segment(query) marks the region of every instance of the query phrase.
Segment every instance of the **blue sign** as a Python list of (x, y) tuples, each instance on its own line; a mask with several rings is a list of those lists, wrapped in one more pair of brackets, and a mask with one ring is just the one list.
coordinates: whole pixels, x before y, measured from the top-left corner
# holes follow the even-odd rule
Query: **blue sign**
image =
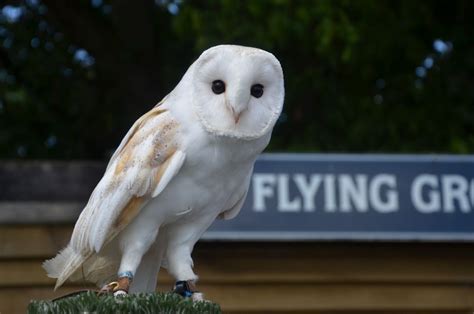
[(247, 199), (239, 215), (233, 220), (215, 222), (204, 236), (204, 239), (269, 240), (329, 240), (333, 239), (362, 240), (474, 240), (474, 156), (420, 155), (348, 155), (290, 154), (263, 154), (256, 163)]

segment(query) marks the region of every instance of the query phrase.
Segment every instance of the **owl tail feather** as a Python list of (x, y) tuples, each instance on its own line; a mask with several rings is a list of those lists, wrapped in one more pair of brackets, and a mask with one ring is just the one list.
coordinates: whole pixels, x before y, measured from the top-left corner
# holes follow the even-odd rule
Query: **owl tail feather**
[(76, 272), (79, 267), (86, 261), (88, 257), (76, 252), (69, 246), (68, 246), (60, 252), (57, 256), (44, 262), (43, 267), (47, 273), (49, 278), (57, 278), (56, 284), (54, 289), (56, 290), (58, 288), (72, 275)]

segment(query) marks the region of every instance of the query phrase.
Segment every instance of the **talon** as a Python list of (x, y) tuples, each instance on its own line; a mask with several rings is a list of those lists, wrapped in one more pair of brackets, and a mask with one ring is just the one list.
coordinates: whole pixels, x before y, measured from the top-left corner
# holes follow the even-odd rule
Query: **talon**
[(106, 294), (111, 293), (115, 291), (119, 285), (119, 284), (116, 280), (105, 285), (100, 289), (99, 294)]
[(116, 296), (120, 295), (124, 295), (128, 294), (129, 289), (131, 281), (131, 277), (120, 277), (115, 281), (111, 282), (105, 285), (99, 292), (99, 294), (108, 294), (113, 293), (115, 297)]

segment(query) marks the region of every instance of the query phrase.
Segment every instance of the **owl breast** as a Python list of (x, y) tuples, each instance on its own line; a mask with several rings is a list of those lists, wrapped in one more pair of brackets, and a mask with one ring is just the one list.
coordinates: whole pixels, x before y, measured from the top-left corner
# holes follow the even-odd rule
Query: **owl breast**
[(168, 224), (190, 221), (197, 219), (204, 219), (213, 220), (222, 212), (232, 207), (248, 189), (248, 178), (252, 170), (256, 157), (266, 143), (262, 140), (262, 148), (255, 151), (255, 144), (249, 145), (249, 141), (232, 141), (209, 137), (204, 131), (195, 133), (185, 150), (186, 158), (184, 165), (176, 176), (159, 196), (151, 200), (149, 204), (141, 211), (145, 212), (150, 211), (156, 214), (156, 219)]

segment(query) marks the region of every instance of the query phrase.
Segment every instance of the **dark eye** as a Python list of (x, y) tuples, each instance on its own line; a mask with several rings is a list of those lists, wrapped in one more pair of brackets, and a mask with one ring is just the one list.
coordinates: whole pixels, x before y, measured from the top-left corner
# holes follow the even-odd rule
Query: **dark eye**
[(212, 82), (212, 91), (216, 94), (221, 94), (225, 92), (225, 83), (221, 80), (216, 80)]
[(251, 95), (257, 98), (259, 98), (263, 95), (264, 91), (264, 86), (260, 84), (255, 84), (251, 86)]

